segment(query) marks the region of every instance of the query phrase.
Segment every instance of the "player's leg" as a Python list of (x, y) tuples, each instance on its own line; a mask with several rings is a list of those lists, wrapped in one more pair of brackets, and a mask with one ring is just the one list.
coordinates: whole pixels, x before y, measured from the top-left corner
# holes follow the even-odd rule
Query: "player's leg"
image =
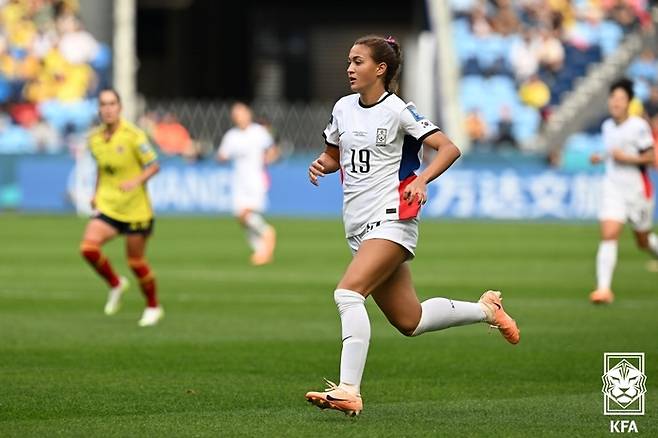
[(276, 233), (273, 227), (267, 223), (264, 217), (259, 211), (252, 208), (244, 208), (239, 211), (237, 216), (239, 221), (246, 231), (248, 240), (253, 252), (251, 262), (256, 265), (261, 265), (271, 262), (276, 244)]
[(484, 293), (479, 302), (467, 302), (438, 297), (428, 299), (420, 303), (414, 289), (410, 269), (407, 263), (404, 263), (383, 283), (372, 293), (373, 298), (391, 324), (406, 336), (417, 336), (426, 332), (441, 330), (446, 328), (482, 322), (487, 322), (498, 327), (504, 337), (511, 343), (515, 344), (519, 342), (519, 331), (514, 320), (503, 311), (499, 292), (489, 291)]
[(163, 317), (164, 313), (158, 302), (157, 290), (155, 277), (145, 257), (145, 254), (148, 237), (148, 233), (130, 233), (126, 235), (126, 252), (128, 263), (139, 282), (142, 293), (146, 301), (146, 307), (142, 316), (139, 322), (139, 326), (151, 326), (157, 324), (159, 320)]
[(365, 298), (393, 273), (408, 257), (407, 251), (396, 243), (381, 238), (363, 241), (334, 292), (334, 298), (340, 314), (342, 331), (342, 348), (340, 366), (340, 383), (338, 387), (329, 381), (329, 388), (323, 392), (310, 392), (305, 395), (308, 401), (322, 408), (333, 408), (344, 412), (349, 415), (357, 415), (363, 407), (360, 395), (360, 386), (367, 355), (370, 338), (370, 324), (365, 305)]
[(122, 294), (128, 287), (128, 280), (124, 277), (117, 276), (108, 259), (102, 252), (101, 248), (103, 244), (112, 239), (119, 233), (119, 230), (102, 218), (94, 218), (88, 223), (84, 233), (80, 247), (81, 254), (98, 274), (107, 282), (110, 287), (107, 300), (104, 311), (108, 315), (113, 315), (119, 310), (120, 304), (120, 298)]
[(618, 241), (623, 229), (624, 223), (618, 220), (604, 219), (600, 224), (601, 239), (598, 249), (596, 259), (596, 267), (597, 289), (590, 294), (590, 300), (594, 303), (611, 303), (614, 299), (614, 295), (612, 292), (611, 287), (614, 271), (616, 266), (618, 249)]
[(122, 277), (118, 277), (109, 260), (103, 253), (101, 249), (104, 244), (115, 237), (118, 233), (117, 229), (103, 220), (98, 218), (93, 218), (88, 223), (83, 234), (82, 240), (80, 244), (80, 252), (82, 256), (89, 264), (107, 283), (112, 288), (122, 288), (122, 284), (127, 281)]

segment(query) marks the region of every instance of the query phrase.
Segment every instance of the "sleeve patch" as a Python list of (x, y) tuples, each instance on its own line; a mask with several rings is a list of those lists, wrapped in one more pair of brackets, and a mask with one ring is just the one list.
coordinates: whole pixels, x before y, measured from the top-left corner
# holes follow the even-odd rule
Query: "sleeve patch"
[(419, 113), (414, 105), (410, 105), (406, 107), (412, 115), (412, 116), (416, 122), (417, 120), (417, 122), (422, 120), (426, 118), (425, 117)]

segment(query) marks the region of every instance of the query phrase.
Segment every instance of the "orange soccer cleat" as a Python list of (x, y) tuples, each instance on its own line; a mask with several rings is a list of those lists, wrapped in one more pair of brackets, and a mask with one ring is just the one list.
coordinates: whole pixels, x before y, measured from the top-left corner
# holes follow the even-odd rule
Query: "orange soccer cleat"
[(324, 379), (329, 388), (322, 392), (308, 392), (305, 396), (308, 402), (322, 409), (328, 408), (340, 411), (344, 413), (348, 416), (358, 416), (363, 408), (363, 403), (360, 395), (353, 394), (339, 387), (334, 383), (326, 379)]
[(611, 304), (614, 300), (614, 294), (610, 289), (606, 289), (602, 288), (603, 289), (598, 289), (594, 291), (590, 295), (590, 301), (594, 304)]
[(486, 320), (492, 328), (497, 328), (506, 340), (512, 344), (517, 344), (520, 340), (520, 332), (515, 321), (505, 312), (502, 306), (502, 301), (501, 292), (489, 290), (482, 295), (479, 301), (485, 308)]

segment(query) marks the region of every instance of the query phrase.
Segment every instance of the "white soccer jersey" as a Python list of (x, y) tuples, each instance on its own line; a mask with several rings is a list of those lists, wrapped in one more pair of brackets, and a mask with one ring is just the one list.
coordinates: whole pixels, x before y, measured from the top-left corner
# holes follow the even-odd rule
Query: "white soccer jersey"
[(362, 104), (357, 93), (343, 97), (335, 104), (330, 121), (323, 134), (328, 145), (340, 147), (340, 160), (343, 189), (343, 219), (347, 237), (360, 234), (368, 225), (379, 221), (412, 219), (418, 215), (420, 207), (416, 202), (410, 205), (402, 199), (402, 190), (414, 179), (422, 161), (422, 142), (426, 137), (439, 130), (435, 125), (417, 112), (413, 103), (405, 103), (395, 94), (385, 93), (376, 104), (366, 106)]
[(647, 198), (652, 196), (652, 189), (646, 166), (618, 163), (612, 157), (612, 151), (617, 148), (632, 156), (637, 156), (653, 147), (654, 143), (650, 127), (644, 119), (635, 116), (631, 116), (619, 125), (612, 119), (607, 119), (602, 126), (602, 133), (604, 145), (607, 152), (605, 178), (604, 183), (615, 190), (631, 195), (641, 193)]
[(242, 187), (247, 191), (266, 191), (265, 162), (265, 150), (274, 144), (272, 137), (265, 127), (256, 123), (252, 123), (246, 129), (232, 128), (227, 131), (218, 149), (217, 153), (233, 161), (234, 165), (233, 173), (234, 189)]

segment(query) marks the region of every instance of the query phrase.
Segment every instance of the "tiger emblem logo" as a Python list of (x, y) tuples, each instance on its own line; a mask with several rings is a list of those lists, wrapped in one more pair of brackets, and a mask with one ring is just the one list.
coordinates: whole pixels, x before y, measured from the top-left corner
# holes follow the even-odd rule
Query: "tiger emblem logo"
[(603, 387), (602, 391), (608, 399), (613, 401), (619, 405), (624, 410), (646, 394), (646, 377), (641, 370), (637, 368), (626, 359), (623, 359), (608, 370), (602, 377), (603, 383)]

